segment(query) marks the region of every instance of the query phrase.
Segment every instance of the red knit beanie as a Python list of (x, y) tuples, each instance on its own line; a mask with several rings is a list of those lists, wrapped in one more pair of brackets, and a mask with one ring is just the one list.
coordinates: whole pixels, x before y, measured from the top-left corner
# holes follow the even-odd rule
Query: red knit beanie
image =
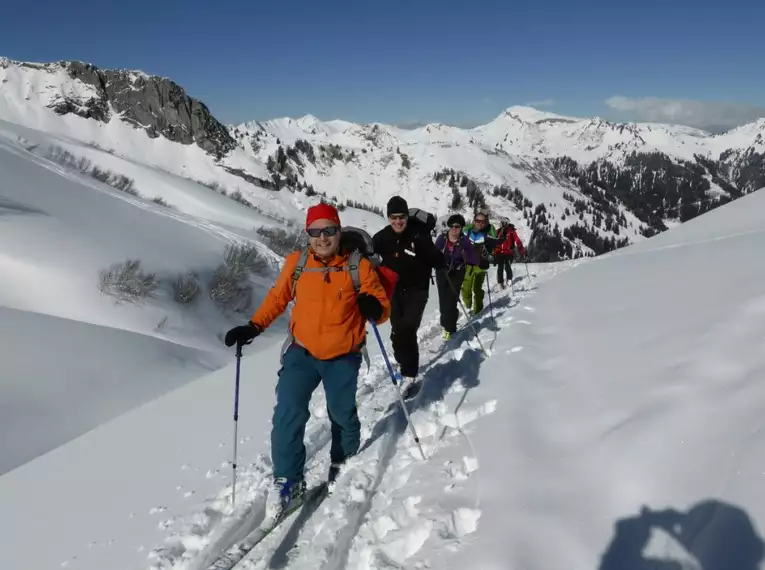
[(339, 227), (341, 224), (337, 209), (331, 205), (323, 202), (309, 208), (307, 212), (306, 223), (306, 229), (315, 221), (321, 219), (326, 219), (335, 222)]

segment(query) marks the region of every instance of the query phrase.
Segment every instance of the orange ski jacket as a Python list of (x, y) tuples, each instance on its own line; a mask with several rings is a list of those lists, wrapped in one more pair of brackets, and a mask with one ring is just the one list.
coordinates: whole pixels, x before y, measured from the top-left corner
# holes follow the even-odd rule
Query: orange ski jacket
[[(302, 346), (317, 359), (325, 360), (360, 350), (366, 340), (366, 322), (358, 309), (357, 298), (350, 273), (347, 269), (348, 255), (337, 255), (326, 264), (310, 253), (295, 288), (295, 303), (291, 315), (289, 328), (297, 343)], [(251, 319), (252, 323), (264, 329), (283, 313), (292, 299), (293, 274), (301, 253), (297, 251), (287, 255), (282, 271)], [(375, 296), (382, 306), (383, 313), (377, 324), (383, 323), (390, 317), (391, 303), (370, 261), (362, 257), (359, 267), (360, 292)], [(307, 271), (305, 270), (325, 267), (327, 271)]]

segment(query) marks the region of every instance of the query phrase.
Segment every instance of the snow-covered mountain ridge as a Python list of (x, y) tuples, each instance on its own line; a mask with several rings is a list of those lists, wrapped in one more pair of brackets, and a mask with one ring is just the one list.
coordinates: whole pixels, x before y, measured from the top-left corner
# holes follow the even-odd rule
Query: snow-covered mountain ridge
[[(322, 121), (311, 115), (223, 126), (200, 101), (187, 95), (175, 82), (136, 71), (102, 70), (80, 62), (41, 64), (18, 63), (5, 59), (0, 64), (0, 118), (42, 130), (52, 130), (105, 148), (127, 158), (197, 180), (223, 186), (250, 202), (270, 196), (283, 204), (266, 213), (289, 219), (315, 192), (343, 206), (354, 205), (381, 213), (390, 195), (399, 194), (442, 217), (456, 210), (470, 217), (476, 207), (486, 207), (494, 217), (507, 217), (518, 226), (534, 260), (544, 261), (602, 253), (645, 238), (765, 185), (765, 118), (716, 136), (685, 126), (641, 123), (617, 123), (597, 118), (568, 117), (525, 107), (510, 107), (489, 123), (468, 130), (437, 123), (410, 130), (378, 123), (360, 124), (340, 120)], [(144, 143), (148, 135), (163, 152), (151, 152)]]

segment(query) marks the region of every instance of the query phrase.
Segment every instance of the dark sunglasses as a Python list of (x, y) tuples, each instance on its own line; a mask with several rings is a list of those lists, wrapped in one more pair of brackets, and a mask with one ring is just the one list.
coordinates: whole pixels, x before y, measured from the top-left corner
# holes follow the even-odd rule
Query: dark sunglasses
[(461, 229), (463, 226), (460, 224), (452, 224), (450, 227), (450, 228), (455, 229)]
[(486, 219), (484, 218), (475, 218), (474, 221), (476, 223), (485, 223), (486, 221)]
[(408, 215), (404, 214), (394, 214), (389, 216), (390, 221), (391, 220), (404, 220), (408, 219)]
[(307, 229), (306, 231), (310, 237), (315, 238), (325, 235), (330, 237), (334, 236), (339, 233), (341, 228), (338, 226), (330, 226), (323, 228), (315, 228)]

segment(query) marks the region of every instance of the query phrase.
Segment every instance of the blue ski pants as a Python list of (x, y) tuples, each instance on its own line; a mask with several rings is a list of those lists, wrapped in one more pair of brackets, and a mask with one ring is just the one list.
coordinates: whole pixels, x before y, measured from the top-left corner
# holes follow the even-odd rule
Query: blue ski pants
[(309, 402), (314, 391), (322, 381), (326, 396), (328, 414), (331, 424), (331, 441), (330, 458), (333, 463), (340, 463), (357, 452), (360, 445), (360, 425), (356, 405), (358, 375), (362, 359), (361, 353), (355, 352), (328, 360), (318, 360), (300, 345), (292, 344), (285, 352), (276, 387), (276, 404), (273, 411), (271, 438), (273, 477), (284, 477), (291, 480), (303, 480), (306, 452), (304, 443), (305, 427), (310, 417)]

